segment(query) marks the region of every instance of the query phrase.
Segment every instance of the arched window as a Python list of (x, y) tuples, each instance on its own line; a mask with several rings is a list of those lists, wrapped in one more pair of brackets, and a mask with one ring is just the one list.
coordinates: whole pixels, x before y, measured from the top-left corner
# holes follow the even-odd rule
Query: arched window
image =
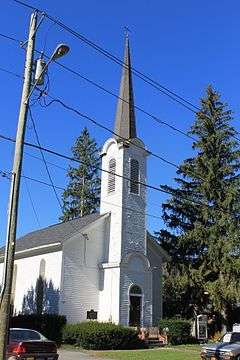
[(41, 259), (40, 263), (39, 272), (39, 277), (40, 275), (43, 279), (45, 276), (46, 263), (45, 259)]
[(136, 182), (139, 182), (139, 164), (137, 160), (135, 159), (131, 159), (130, 162), (130, 180), (131, 178), (130, 185), (130, 192), (135, 194), (139, 194), (139, 183)]
[(108, 184), (108, 193), (111, 193), (115, 191), (115, 181), (116, 165), (116, 161), (113, 157), (109, 162), (109, 167)]
[(142, 291), (140, 287), (136, 285), (132, 285), (130, 289), (130, 296), (131, 294), (134, 295), (142, 295)]

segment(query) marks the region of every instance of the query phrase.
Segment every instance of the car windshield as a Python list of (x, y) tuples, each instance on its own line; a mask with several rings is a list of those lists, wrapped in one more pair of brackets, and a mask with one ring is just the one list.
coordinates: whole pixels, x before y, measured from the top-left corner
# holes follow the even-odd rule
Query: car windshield
[(221, 342), (240, 342), (240, 333), (227, 333), (221, 338)]
[(10, 331), (10, 342), (13, 341), (33, 340), (40, 340), (42, 339), (41, 335), (37, 332), (32, 330), (18, 329), (13, 329), (11, 330)]

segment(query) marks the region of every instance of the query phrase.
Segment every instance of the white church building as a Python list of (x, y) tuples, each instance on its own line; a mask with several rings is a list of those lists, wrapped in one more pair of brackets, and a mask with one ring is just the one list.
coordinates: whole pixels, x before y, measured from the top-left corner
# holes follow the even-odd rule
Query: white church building
[[(168, 256), (146, 229), (146, 172), (147, 158), (149, 154), (142, 141), (137, 137), (131, 71), (129, 43), (127, 38), (125, 50), (125, 65), (123, 69), (115, 122), (114, 137), (107, 140), (101, 150), (102, 167), (106, 172), (102, 171), (100, 213), (86, 216), (63, 223), (56, 224), (43, 229), (32, 232), (18, 239), (16, 249), (12, 295), (15, 313), (22, 312), (23, 298), (31, 287), (35, 287), (37, 278), (41, 275), (47, 281), (51, 281), (58, 291), (58, 305), (59, 313), (67, 317), (68, 322), (74, 323), (86, 320), (90, 310), (94, 310), (97, 320), (130, 326), (150, 327), (157, 324), (162, 315), (162, 270), (164, 263), (168, 260)], [(0, 249), (0, 279), (2, 278), (4, 257), (4, 249)]]

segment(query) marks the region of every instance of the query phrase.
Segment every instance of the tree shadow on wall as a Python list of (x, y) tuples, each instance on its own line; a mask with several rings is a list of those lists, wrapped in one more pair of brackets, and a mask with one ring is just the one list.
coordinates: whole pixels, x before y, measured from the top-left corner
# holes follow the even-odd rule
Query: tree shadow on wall
[(53, 280), (47, 281), (40, 276), (37, 280), (35, 287), (31, 286), (31, 287), (23, 297), (22, 310), (22, 314), (30, 314), (34, 313), (39, 315), (48, 313), (49, 314), (58, 314), (59, 310), (59, 299), (60, 293), (59, 289), (54, 287)]

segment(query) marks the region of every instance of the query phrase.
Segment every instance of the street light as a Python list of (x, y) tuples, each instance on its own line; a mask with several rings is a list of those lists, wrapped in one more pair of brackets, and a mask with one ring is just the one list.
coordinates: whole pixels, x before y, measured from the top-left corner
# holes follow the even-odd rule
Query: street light
[(51, 56), (50, 56), (48, 61), (46, 64), (42, 57), (37, 60), (36, 63), (35, 81), (29, 94), (27, 100), (26, 98), (26, 103), (27, 103), (37, 85), (43, 85), (44, 83), (44, 74), (51, 62), (56, 60), (65, 55), (69, 52), (70, 48), (67, 44), (61, 43), (55, 48), (55, 49)]
[(68, 45), (66, 44), (62, 43), (58, 45), (54, 51), (51, 57), (49, 58), (54, 61), (55, 60), (65, 55), (69, 52), (70, 49)]

